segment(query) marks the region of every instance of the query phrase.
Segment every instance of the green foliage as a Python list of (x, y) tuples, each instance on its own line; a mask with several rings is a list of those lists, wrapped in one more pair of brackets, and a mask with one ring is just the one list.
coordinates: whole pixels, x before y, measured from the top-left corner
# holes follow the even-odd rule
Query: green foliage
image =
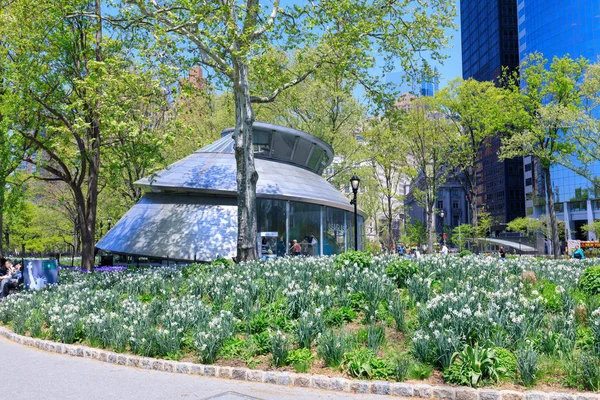
[(595, 295), (600, 294), (600, 266), (595, 266), (586, 269), (580, 278), (579, 284), (583, 290), (587, 293), (591, 295)]
[(464, 249), (460, 251), (459, 255), (461, 258), (467, 256), (469, 256), (473, 254), (471, 251)]
[(224, 359), (241, 359), (244, 355), (248, 347), (248, 342), (242, 338), (236, 337), (231, 337), (224, 342), (222, 347), (219, 351), (219, 355)]
[(355, 264), (359, 269), (369, 268), (371, 265), (372, 257), (369, 253), (365, 252), (357, 251), (347, 251), (347, 252), (340, 254), (335, 257), (335, 265), (337, 269), (341, 268), (345, 266), (353, 267)]
[(393, 376), (396, 381), (401, 382), (405, 380), (409, 373), (409, 370), (412, 363), (410, 359), (407, 354), (402, 354), (392, 359), (392, 364), (394, 368), (394, 372)]
[(289, 340), (285, 334), (279, 331), (278, 331), (271, 336), (271, 352), (273, 356), (273, 366), (280, 367), (286, 364), (288, 355), (289, 354), (290, 344)]
[(514, 381), (516, 379), (517, 371), (517, 360), (515, 355), (510, 351), (504, 348), (498, 347), (493, 348), (497, 359), (498, 366), (504, 370), (504, 378)]
[(424, 380), (428, 379), (431, 375), (433, 371), (433, 367), (427, 364), (420, 362), (415, 362), (410, 365), (408, 373), (408, 377), (411, 379), (420, 380)]
[(308, 372), (310, 369), (314, 360), (314, 357), (311, 350), (307, 348), (301, 348), (290, 351), (287, 358), (287, 363), (292, 365), (296, 372)]
[(546, 302), (546, 307), (550, 310), (556, 312), (560, 311), (562, 308), (562, 302), (560, 294), (557, 290), (558, 286), (554, 283), (546, 281), (542, 281), (539, 285), (540, 290), (540, 294)]
[(490, 348), (480, 348), (477, 344), (473, 347), (468, 345), (460, 352), (454, 355), (451, 366), (444, 372), (444, 378), (447, 382), (462, 385), (470, 386), (475, 388), (487, 380), (494, 382), (498, 381), (505, 373), (505, 369), (501, 366), (494, 350)]
[(330, 326), (338, 327), (346, 322), (350, 322), (354, 321), (357, 317), (357, 313), (352, 309), (348, 307), (341, 307), (339, 308), (332, 308), (325, 311), (325, 323)]
[(271, 349), (272, 345), (271, 344), (271, 339), (269, 331), (264, 331), (259, 333), (256, 333), (250, 336), (250, 343), (253, 349), (254, 355), (264, 355), (268, 353)]
[(400, 288), (406, 286), (406, 279), (414, 275), (417, 271), (417, 267), (414, 263), (409, 260), (398, 260), (390, 263), (386, 269), (386, 273), (396, 284)]
[(327, 330), (319, 337), (317, 349), (318, 355), (324, 360), (328, 367), (335, 368), (339, 367), (342, 363), (344, 354), (351, 346), (350, 336), (344, 330), (337, 331), (331, 329)]
[(342, 364), (342, 368), (350, 377), (371, 379), (373, 378), (380, 379), (386, 379), (392, 376), (396, 373), (395, 366), (393, 362), (387, 359), (377, 358), (375, 354), (369, 349), (365, 348), (360, 348), (351, 352), (344, 354), (344, 360)]
[(375, 324), (373, 323), (369, 325), (367, 332), (367, 346), (372, 352), (376, 354), (381, 346), (385, 340), (385, 327), (380, 324)]
[(526, 347), (528, 348), (520, 349), (516, 354), (518, 371), (520, 380), (523, 385), (528, 387), (532, 386), (535, 382), (537, 377), (538, 367), (538, 355), (532, 347)]
[(224, 258), (220, 257), (222, 258), (217, 258), (210, 263), (212, 265), (221, 265), (225, 267), (230, 267), (236, 264), (235, 263), (233, 260), (226, 258)]

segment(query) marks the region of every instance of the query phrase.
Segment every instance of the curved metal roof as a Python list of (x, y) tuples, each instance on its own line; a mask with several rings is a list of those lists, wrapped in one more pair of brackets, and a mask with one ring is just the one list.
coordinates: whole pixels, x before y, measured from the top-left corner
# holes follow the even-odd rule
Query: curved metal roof
[[(135, 183), (153, 192), (166, 192), (207, 194), (236, 197), (237, 193), (236, 172), (236, 164), (234, 155), (226, 153), (212, 153), (196, 152), (172, 165), (166, 169)], [(255, 159), (256, 168), (259, 178), (257, 184), (257, 197), (299, 201), (330, 206), (346, 210), (353, 211), (353, 207), (345, 196), (322, 177), (305, 169), (293, 165), (265, 159)]]
[(135, 206), (131, 208), (97, 244), (96, 248), (116, 253), (182, 260), (210, 261), (219, 257), (233, 258), (236, 254), (237, 232), (237, 207), (235, 198), (216, 198), (186, 195), (164, 194), (146, 194)]

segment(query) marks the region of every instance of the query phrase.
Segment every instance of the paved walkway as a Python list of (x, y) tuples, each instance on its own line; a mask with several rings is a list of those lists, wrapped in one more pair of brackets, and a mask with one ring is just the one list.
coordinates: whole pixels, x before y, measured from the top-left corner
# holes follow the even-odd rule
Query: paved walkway
[(339, 399), (364, 400), (382, 400), (390, 397), (384, 396), (340, 393), (310, 389), (286, 387), (275, 385), (178, 374), (140, 369), (99, 362), (94, 360), (52, 353), (48, 353), (0, 338), (0, 365), (3, 382), (0, 392), (0, 400), (87, 400), (138, 399), (142, 400), (193, 399), (238, 400)]

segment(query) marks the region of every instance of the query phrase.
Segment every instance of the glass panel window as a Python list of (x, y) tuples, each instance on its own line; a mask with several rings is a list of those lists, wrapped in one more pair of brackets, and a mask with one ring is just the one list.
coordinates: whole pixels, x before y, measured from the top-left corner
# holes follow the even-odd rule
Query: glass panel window
[(300, 139), (297, 144), (295, 152), (294, 151), (292, 162), (302, 165), (307, 165), (310, 152), (314, 145), (310, 142), (304, 139)]
[(273, 133), (273, 148), (271, 153), (273, 158), (281, 160), (290, 161), (292, 153), (296, 138), (292, 136), (287, 135), (285, 136), (278, 132)]
[(290, 241), (289, 246), (293, 246), (293, 240), (300, 244), (301, 254), (305, 256), (315, 256), (319, 255), (320, 243), (320, 212), (321, 206), (312, 204), (297, 202), (290, 202), (290, 213), (289, 217)]
[(270, 156), (271, 132), (259, 131), (255, 131), (253, 134), (253, 139), (254, 151), (256, 155), (261, 155)]
[(344, 210), (328, 207), (326, 208), (325, 225), (323, 229), (324, 233), (323, 251), (324, 255), (329, 255), (344, 253), (344, 237), (345, 233), (344, 218)]
[(323, 155), (324, 151), (320, 149), (316, 148), (315, 148), (311, 155), (308, 165), (309, 168), (313, 170), (317, 170), (318, 169), (320, 165), (320, 161)]
[(257, 199), (257, 226), (259, 238), (261, 243), (259, 249), (261, 256), (270, 255), (282, 256), (286, 254), (285, 236), (286, 232), (286, 201), (282, 200), (262, 199)]

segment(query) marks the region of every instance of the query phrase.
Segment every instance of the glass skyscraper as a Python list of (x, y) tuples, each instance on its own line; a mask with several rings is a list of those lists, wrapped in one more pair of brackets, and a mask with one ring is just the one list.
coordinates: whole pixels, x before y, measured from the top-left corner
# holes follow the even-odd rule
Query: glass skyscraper
[[(531, 53), (540, 52), (549, 60), (556, 56), (568, 55), (573, 58), (584, 57), (594, 63), (600, 54), (600, 1), (570, 0), (517, 0), (519, 39), (519, 54), (521, 62)], [(558, 217), (568, 222), (567, 233), (570, 238), (584, 239), (580, 227), (600, 217), (600, 192), (594, 189), (588, 180), (564, 167), (556, 166), (551, 169), (551, 177)], [(539, 174), (530, 158), (525, 158), (525, 186), (527, 214), (536, 217), (547, 212), (543, 189), (544, 177)], [(600, 165), (596, 165), (592, 168), (595, 175), (600, 175)], [(594, 239), (596, 235), (590, 234), (587, 239)]]
[[(490, 81), (498, 83), (504, 67), (513, 70), (519, 65), (517, 10), (516, 0), (460, 0), (463, 75), (464, 79), (472, 78), (479, 81)], [(477, 203), (479, 208), (484, 208), (493, 218), (492, 232), (499, 233), (505, 229), (507, 223), (514, 219), (525, 215), (525, 198), (523, 188), (523, 163), (521, 157), (502, 161), (498, 159), (501, 141), (500, 136), (490, 139), (479, 152), (477, 171)]]

